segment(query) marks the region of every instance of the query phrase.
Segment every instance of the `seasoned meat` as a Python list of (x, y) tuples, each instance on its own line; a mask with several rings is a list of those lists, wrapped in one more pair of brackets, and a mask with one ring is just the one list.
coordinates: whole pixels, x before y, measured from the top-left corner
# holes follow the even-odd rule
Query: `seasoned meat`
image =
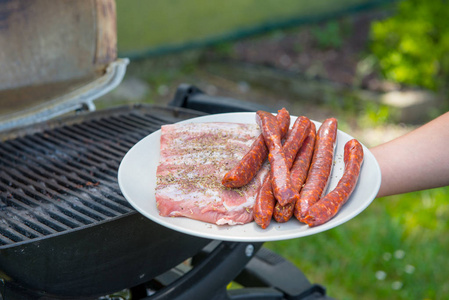
[(221, 123), (196, 123), (167, 125), (162, 126), (161, 133), (160, 161), (157, 170), (156, 202), (161, 216), (174, 217), (186, 217), (220, 225), (230, 224), (228, 225), (244, 224), (253, 221), (253, 208), (256, 194), (269, 170), (266, 162), (259, 173), (245, 186), (238, 188), (228, 188), (222, 185), (221, 181), (224, 175), (236, 165), (249, 149), (253, 141), (262, 133), (256, 124)]

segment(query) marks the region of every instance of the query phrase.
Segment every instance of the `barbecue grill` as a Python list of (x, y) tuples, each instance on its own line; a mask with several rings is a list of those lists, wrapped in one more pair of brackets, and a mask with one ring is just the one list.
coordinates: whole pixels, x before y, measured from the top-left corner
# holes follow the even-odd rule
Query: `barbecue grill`
[[(134, 144), (163, 125), (211, 113), (235, 111), (253, 111), (259, 108), (240, 100), (210, 97), (194, 86), (181, 85), (169, 106), (145, 105), (122, 106), (105, 110), (93, 111), (93, 100), (116, 86), (121, 81), (128, 62), (111, 55), (104, 62), (104, 69), (95, 64), (96, 76), (89, 76), (89, 84), (79, 80), (65, 81), (62, 95), (52, 95), (46, 106), (39, 105), (23, 114), (11, 113), (1, 119), (0, 170), (0, 299), (264, 299), (328, 299), (322, 286), (310, 283), (301, 271), (280, 256), (262, 247), (262, 243), (244, 243), (215, 241), (179, 233), (161, 226), (147, 219), (134, 210), (121, 194), (117, 181), (117, 172), (121, 159)], [(76, 1), (85, 11), (87, 5), (96, 12), (108, 10), (114, 18), (113, 1)], [(13, 92), (3, 93), (3, 104), (13, 95), (39, 97), (36, 87), (17, 86)], [(7, 11), (11, 21), (26, 12), (28, 8), (6, 10), (4, 5), (1, 11)], [(36, 1), (34, 8), (55, 6), (54, 2)], [(243, 288), (227, 290), (227, 285), (234, 280)], [(98, 15), (94, 22), (98, 33), (111, 34), (98, 25)], [(126, 290), (125, 297), (113, 293)], [(39, 82), (45, 91), (49, 84)], [(16, 90), (28, 90), (26, 94)], [(114, 22), (106, 22), (108, 27)], [(73, 81), (78, 88), (73, 88)]]

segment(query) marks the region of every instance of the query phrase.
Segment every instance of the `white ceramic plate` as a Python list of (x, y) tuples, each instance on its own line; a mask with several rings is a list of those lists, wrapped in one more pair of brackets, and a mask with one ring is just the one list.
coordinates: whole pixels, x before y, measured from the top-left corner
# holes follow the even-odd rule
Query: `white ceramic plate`
[[(361, 213), (374, 200), (380, 186), (381, 176), (379, 165), (370, 151), (364, 146), (364, 159), (358, 183), (350, 198), (334, 218), (322, 225), (315, 227), (310, 227), (294, 219), (282, 224), (272, 221), (268, 228), (262, 229), (254, 222), (244, 225), (228, 226), (230, 225), (220, 226), (190, 219), (181, 217), (161, 217), (158, 212), (155, 199), (156, 173), (160, 155), (160, 129), (143, 139), (130, 149), (121, 162), (118, 172), (118, 182), (124, 196), (136, 210), (153, 221), (171, 229), (188, 234), (209, 239), (248, 242), (259, 242), (292, 239), (311, 235), (328, 230), (344, 223)], [(335, 163), (328, 188), (329, 191), (335, 187), (342, 175), (344, 170), (343, 151), (345, 143), (350, 140), (351, 136), (339, 130), (337, 136), (337, 145), (334, 159)], [(182, 123), (197, 122), (222, 122), (255, 123), (255, 113), (226, 113), (199, 117), (181, 122)], [(318, 129), (321, 123), (314, 121)], [(291, 125), (296, 118), (292, 116)]]

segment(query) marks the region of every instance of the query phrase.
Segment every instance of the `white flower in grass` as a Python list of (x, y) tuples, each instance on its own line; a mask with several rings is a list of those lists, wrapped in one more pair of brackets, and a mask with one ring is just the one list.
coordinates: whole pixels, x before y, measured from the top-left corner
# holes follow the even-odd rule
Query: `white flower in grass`
[(402, 288), (403, 284), (402, 282), (398, 281), (394, 281), (391, 286), (393, 290), (398, 290)]
[(392, 255), (391, 253), (387, 252), (385, 252), (382, 256), (385, 261), (389, 261), (391, 259)]
[(412, 265), (406, 265), (405, 268), (405, 272), (409, 274), (410, 274), (414, 273), (415, 269), (416, 268)]
[(376, 272), (375, 275), (375, 276), (377, 280), (384, 280), (386, 278), (387, 274), (387, 273), (381, 270), (380, 270)]
[(405, 251), (401, 250), (396, 250), (394, 254), (395, 258), (398, 259), (403, 259), (405, 256)]

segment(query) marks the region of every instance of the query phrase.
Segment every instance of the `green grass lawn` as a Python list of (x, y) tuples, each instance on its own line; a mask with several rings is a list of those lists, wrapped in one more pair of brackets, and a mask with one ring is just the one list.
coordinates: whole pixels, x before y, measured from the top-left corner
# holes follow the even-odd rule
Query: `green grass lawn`
[(267, 247), (287, 258), (301, 268), (311, 281), (325, 285), (330, 295), (340, 299), (444, 299), (449, 293), (449, 283), (447, 275), (449, 264), (447, 253), (449, 242), (449, 203), (449, 187), (377, 199), (361, 214), (354, 219), (332, 230), (312, 236), (293, 240), (265, 243)]

